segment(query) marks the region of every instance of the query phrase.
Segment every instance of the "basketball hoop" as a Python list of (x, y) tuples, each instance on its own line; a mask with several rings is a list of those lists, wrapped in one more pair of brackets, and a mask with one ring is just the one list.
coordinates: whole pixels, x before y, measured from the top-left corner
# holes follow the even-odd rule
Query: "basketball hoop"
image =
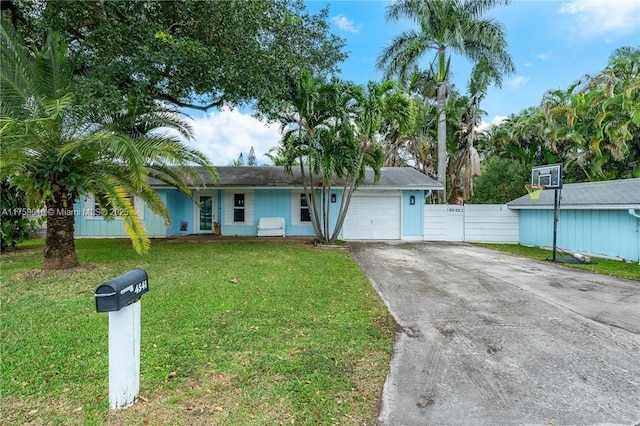
[(525, 188), (526, 188), (529, 194), (530, 199), (533, 200), (538, 200), (540, 196), (540, 195), (545, 188), (545, 186), (541, 185), (525, 184)]

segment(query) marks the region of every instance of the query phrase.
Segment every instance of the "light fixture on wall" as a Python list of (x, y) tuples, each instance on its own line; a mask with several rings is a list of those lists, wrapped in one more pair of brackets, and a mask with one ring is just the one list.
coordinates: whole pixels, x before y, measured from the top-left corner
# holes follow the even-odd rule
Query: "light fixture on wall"
[(411, 195), (409, 199), (410, 205), (415, 205), (415, 196), (413, 195)]
[(337, 194), (333, 193), (331, 195), (331, 203), (336, 203), (337, 199), (336, 195)]

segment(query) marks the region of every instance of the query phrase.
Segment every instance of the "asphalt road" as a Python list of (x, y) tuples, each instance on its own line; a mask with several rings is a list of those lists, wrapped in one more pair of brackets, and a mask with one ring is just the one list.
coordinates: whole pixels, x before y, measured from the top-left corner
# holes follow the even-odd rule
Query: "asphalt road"
[(617, 279), (567, 268), (547, 262), (529, 260), (461, 243), (392, 243), (350, 243), (354, 257), (374, 286), (403, 330), (397, 337), (384, 392), (379, 420), (381, 424), (397, 426), (426, 425), (640, 425), (640, 282)]

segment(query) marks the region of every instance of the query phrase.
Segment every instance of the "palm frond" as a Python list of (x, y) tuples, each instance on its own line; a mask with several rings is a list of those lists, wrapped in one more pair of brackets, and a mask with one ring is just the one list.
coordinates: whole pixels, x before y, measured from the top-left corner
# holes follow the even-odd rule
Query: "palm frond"
[(406, 78), (414, 67), (417, 66), (419, 61), (430, 48), (438, 48), (432, 43), (422, 34), (414, 30), (408, 30), (393, 38), (389, 44), (384, 48), (377, 60), (376, 67), (385, 71), (385, 78), (396, 76), (402, 80)]

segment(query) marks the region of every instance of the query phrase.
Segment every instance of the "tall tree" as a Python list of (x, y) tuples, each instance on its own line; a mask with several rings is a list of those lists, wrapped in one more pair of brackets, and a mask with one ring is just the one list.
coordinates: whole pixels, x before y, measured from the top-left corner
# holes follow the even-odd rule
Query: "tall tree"
[(450, 52), (462, 55), (475, 63), (483, 59), (497, 72), (495, 83), (500, 86), (503, 74), (511, 73), (516, 70), (507, 51), (507, 44), (502, 25), (492, 19), (482, 17), (488, 10), (499, 4), (507, 4), (509, 0), (400, 0), (389, 4), (386, 14), (387, 19), (396, 21), (405, 18), (410, 19), (418, 25), (418, 30), (410, 29), (395, 37), (379, 56), (377, 66), (385, 71), (386, 76), (399, 76), (403, 79), (417, 66), (425, 54), (430, 51), (436, 52), (434, 60), (436, 81), (438, 116), (437, 136), (438, 140), (438, 168), (437, 179), (445, 188), (440, 197), (440, 202), (445, 203), (447, 162), (446, 111), (446, 102), (448, 94), (448, 81), (450, 74)]
[(191, 130), (170, 111), (156, 105), (152, 110), (133, 100), (114, 110), (103, 110), (96, 106), (97, 112), (79, 106), (76, 101), (66, 42), (56, 33), (51, 34), (41, 49), (28, 50), (15, 35), (2, 24), (0, 42), (0, 145), (3, 154), (0, 163), (0, 178), (11, 176), (16, 186), (24, 191), (32, 204), (47, 206), (47, 229), (43, 269), (63, 269), (78, 266), (74, 237), (74, 204), (80, 195), (92, 193), (100, 206), (107, 209), (107, 219), (113, 218), (115, 209), (121, 213), (124, 226), (138, 253), (147, 252), (150, 243), (132, 202), (132, 196), (140, 197), (151, 211), (170, 223), (168, 212), (158, 195), (149, 185), (149, 177), (158, 178), (190, 195), (183, 176), (198, 179), (189, 164), (200, 164), (215, 179), (215, 172), (203, 154), (184, 145), (175, 137), (156, 129), (171, 127), (187, 138)]
[[(398, 126), (407, 124), (411, 113), (411, 104), (404, 94), (396, 90), (393, 82), (377, 83), (371, 82), (365, 87), (334, 80), (328, 83), (305, 71), (292, 91), (291, 108), (282, 120), (286, 124), (283, 140), (283, 151), (287, 157), (286, 166), (290, 171), (296, 162), (302, 174), (305, 194), (309, 194), (308, 201), (312, 224), (318, 239), (326, 243), (334, 243), (342, 228), (353, 192), (364, 179), (367, 167), (373, 171), (375, 180), (379, 179), (380, 168), (384, 158), (381, 139), (389, 120), (396, 121)], [(331, 207), (330, 196), (335, 185), (340, 187), (342, 198), (336, 217), (336, 226), (331, 228)], [(322, 182), (318, 191), (314, 187), (318, 181)]]
[(249, 166), (253, 167), (258, 165), (254, 148), (255, 147), (251, 146), (247, 159), (247, 166)]
[[(384, 161), (384, 151), (383, 147), (388, 137), (397, 131), (401, 133), (411, 125), (413, 108), (410, 98), (391, 81), (386, 81), (381, 83), (369, 82), (365, 87), (361, 87), (355, 93), (354, 115), (349, 119), (355, 127), (355, 137), (357, 158), (354, 171), (346, 167), (345, 183), (343, 187), (343, 197), (339, 212), (335, 229), (331, 238), (331, 242), (335, 241), (343, 225), (354, 190), (361, 184), (364, 179), (366, 168), (372, 168), (374, 175), (374, 181), (378, 180), (380, 176), (380, 169)], [(340, 169), (334, 173), (340, 176)]]
[(634, 170), (640, 166), (637, 159), (629, 158), (629, 154), (634, 154), (634, 148), (640, 144), (640, 72), (640, 49), (620, 48), (613, 53), (606, 68), (597, 74), (585, 76), (565, 90), (548, 91), (543, 100), (542, 108), (547, 118), (547, 125), (552, 129), (551, 138), (554, 145), (561, 145), (563, 153), (570, 153), (569, 161), (576, 160), (589, 179), (624, 177), (619, 175), (618, 164), (625, 163), (623, 169), (632, 164), (628, 171)]
[(326, 9), (315, 15), (309, 14), (302, 0), (243, 1), (192, 0), (174, 1), (139, 0), (135, 1), (78, 1), (72, 2), (13, 0), (14, 10), (3, 12), (7, 19), (15, 12), (21, 19), (15, 19), (18, 30), (31, 46), (41, 47), (49, 31), (58, 31), (67, 39), (73, 60), (71, 64), (74, 76), (83, 83), (76, 86), (76, 96), (86, 96), (95, 103), (99, 101), (119, 106), (122, 98), (133, 95), (146, 104), (158, 100), (171, 103), (175, 106), (206, 110), (227, 105), (250, 103), (262, 112), (271, 112), (279, 106), (290, 81), (305, 67), (317, 74), (331, 73), (346, 56), (343, 51), (344, 41), (330, 33)]
[(453, 151), (449, 150), (454, 159), (453, 164), (449, 165), (451, 185), (449, 202), (453, 201), (452, 197), (456, 191), (460, 193), (462, 200), (466, 202), (473, 194), (473, 179), (481, 174), (480, 157), (475, 145), (480, 135), (479, 127), (482, 120), (482, 116), (486, 114), (479, 106), (486, 95), (488, 87), (496, 77), (496, 71), (482, 58), (474, 67), (469, 80), (467, 89), (468, 95), (460, 98), (460, 102), (457, 103), (458, 109), (457, 119), (452, 123), (459, 132), (458, 142)]
[[(323, 227), (324, 220), (320, 216), (322, 212), (320, 199), (314, 187), (318, 178), (322, 178), (322, 171), (337, 165), (330, 162), (333, 157), (340, 148), (346, 148), (342, 156), (336, 156), (335, 159), (346, 161), (353, 156), (349, 149), (354, 147), (354, 140), (348, 120), (338, 120), (343, 117), (348, 117), (348, 102), (339, 102), (338, 100), (346, 101), (349, 96), (342, 84), (336, 81), (328, 83), (322, 78), (313, 76), (310, 71), (304, 70), (290, 87), (289, 107), (284, 109), (280, 119), (283, 124), (282, 152), (285, 158), (285, 169), (291, 172), (292, 168), (297, 165), (302, 176), (303, 188), (307, 198), (311, 222), (317, 238), (324, 242), (329, 242), (330, 238), (328, 234), (330, 230)], [(333, 171), (322, 182), (324, 187), (328, 185), (330, 190)]]
[(410, 121), (406, 127), (399, 129), (385, 141), (385, 166), (412, 166), (421, 172), (435, 179), (437, 175), (437, 167), (436, 136), (435, 127), (436, 123), (435, 82), (430, 72), (420, 72), (416, 70), (408, 77), (408, 81), (403, 84), (404, 90), (411, 102), (412, 108)]
[(491, 129), (489, 136), (481, 141), (483, 156), (499, 156), (504, 159), (530, 166), (554, 163), (564, 163), (563, 173), (565, 182), (580, 182), (588, 180), (614, 179), (640, 177), (640, 93), (640, 49), (624, 47), (614, 51), (605, 69), (593, 75), (585, 75), (567, 88), (550, 90), (545, 93), (539, 106), (529, 108), (516, 115), (512, 115), (500, 125)]
[(518, 161), (495, 156), (487, 158), (482, 165), (482, 175), (476, 179), (474, 192), (469, 201), (475, 204), (504, 204), (526, 194), (525, 183), (530, 180), (531, 170), (531, 166)]

